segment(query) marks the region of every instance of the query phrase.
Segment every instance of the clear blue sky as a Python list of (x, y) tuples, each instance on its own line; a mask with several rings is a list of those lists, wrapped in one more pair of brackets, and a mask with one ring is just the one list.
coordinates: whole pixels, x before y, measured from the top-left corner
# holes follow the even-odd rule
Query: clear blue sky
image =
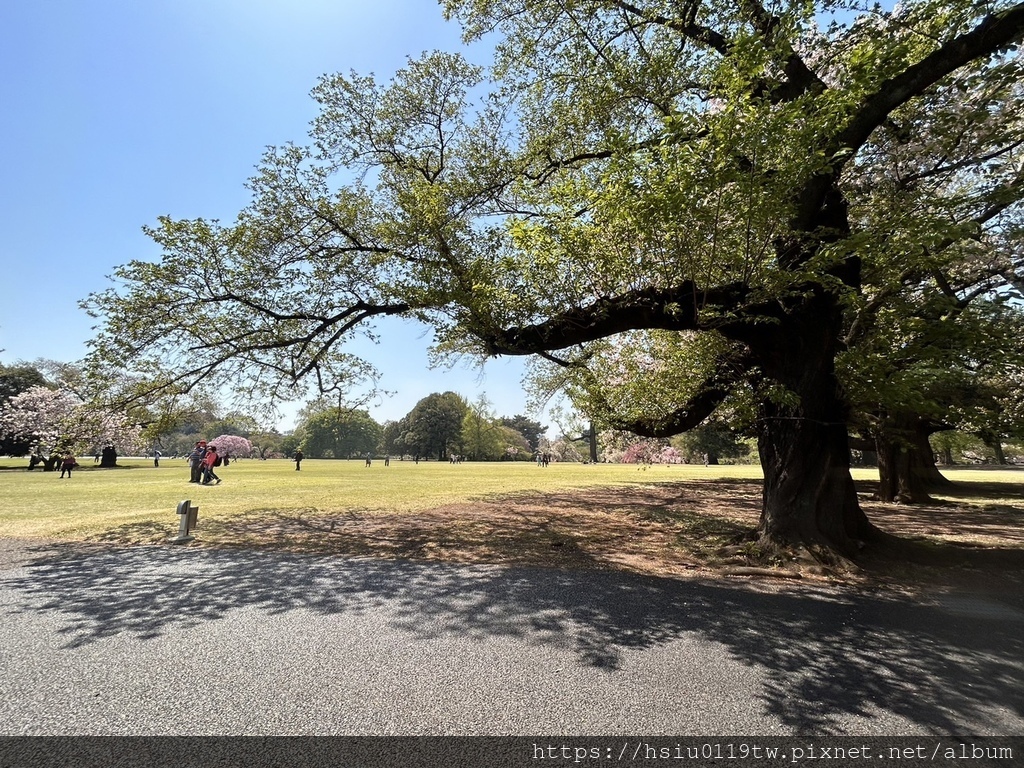
[[(443, 20), (437, 4), (426, 0), (33, 0), (0, 4), (0, 263), (0, 363), (46, 358), (71, 362), (84, 356), (91, 323), (76, 302), (106, 285), (113, 267), (133, 259), (157, 259), (159, 252), (140, 230), (159, 216), (231, 220), (248, 201), (244, 185), (267, 145), (304, 142), (316, 105), (308, 94), (321, 73), (353, 70), (386, 79), (410, 57), (435, 48), (452, 50), (459, 46), (460, 28)], [(476, 369), (428, 370), (426, 350), (431, 338), (420, 326), (397, 327), (371, 357), (384, 374), (381, 386), (399, 393), (371, 410), (378, 421), (401, 417), (422, 397), (434, 391), (454, 390), (472, 399), (484, 391), (502, 416), (526, 411), (521, 386), (521, 360), (489, 362), (482, 379)]]

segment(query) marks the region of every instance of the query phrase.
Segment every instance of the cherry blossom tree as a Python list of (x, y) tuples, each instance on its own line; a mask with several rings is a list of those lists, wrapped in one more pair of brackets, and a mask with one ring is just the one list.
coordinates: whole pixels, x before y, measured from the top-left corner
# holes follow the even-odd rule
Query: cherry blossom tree
[(655, 463), (657, 456), (665, 446), (660, 441), (649, 439), (639, 439), (629, 445), (623, 453), (620, 460), (623, 463), (648, 464)]
[(130, 452), (141, 449), (141, 427), (131, 423), (123, 414), (87, 403), (66, 391), (35, 386), (13, 397), (0, 410), (0, 433), (6, 436), (30, 440), (38, 453), (53, 457), (66, 452), (79, 454), (96, 451), (101, 447), (110, 445), (120, 447), (122, 452)]
[(248, 458), (252, 456), (253, 450), (252, 442), (242, 436), (223, 434), (209, 441), (209, 444), (216, 446), (221, 456), (227, 455), (233, 458)]

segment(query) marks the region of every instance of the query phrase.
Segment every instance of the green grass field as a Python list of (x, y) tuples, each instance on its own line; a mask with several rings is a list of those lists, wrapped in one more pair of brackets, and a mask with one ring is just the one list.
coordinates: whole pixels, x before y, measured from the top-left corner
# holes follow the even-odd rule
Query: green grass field
[[(21, 459), (0, 463), (0, 536), (87, 539), (102, 538), (103, 533), (126, 526), (146, 526), (157, 533), (165, 527), (168, 538), (177, 531), (176, 505), (185, 498), (200, 507), (200, 520), (222, 520), (265, 512), (358, 513), (363, 514), (416, 512), (452, 504), (495, 499), (506, 495), (628, 485), (646, 486), (673, 481), (761, 478), (759, 466), (664, 466), (554, 464), (542, 469), (531, 463), (466, 463), (454, 466), (446, 463), (394, 461), (387, 468), (378, 459), (369, 469), (360, 461), (305, 460), (300, 473), (289, 460), (239, 461), (218, 470), (224, 482), (218, 486), (189, 485), (186, 461), (164, 459), (158, 469), (146, 460), (122, 459), (123, 468), (102, 470), (84, 463), (70, 479), (60, 479), (57, 472), (25, 471)], [(956, 469), (945, 474), (960, 483), (1006, 484), (1008, 496), (1019, 498), (1024, 470)], [(878, 479), (875, 470), (854, 470), (855, 480)]]
[(218, 519), (265, 510), (306, 510), (322, 512), (414, 512), (444, 505), (491, 498), (507, 494), (629, 484), (646, 484), (698, 477), (759, 478), (759, 467), (654, 466), (645, 469), (632, 465), (589, 465), (553, 463), (545, 469), (528, 462), (451, 464), (392, 460), (388, 468), (379, 460), (367, 469), (362, 461), (305, 460), (299, 473), (288, 460), (242, 460), (217, 470), (224, 482), (218, 486), (189, 485), (186, 461), (162, 459), (160, 468), (154, 468), (151, 461), (122, 459), (123, 468), (104, 470), (83, 464), (68, 481), (55, 472), (24, 471), (25, 464), (12, 460), (0, 465), (0, 536), (25, 537), (88, 538), (115, 527), (136, 523), (166, 524), (169, 536), (177, 527), (176, 505), (184, 498), (199, 506), (201, 519)]

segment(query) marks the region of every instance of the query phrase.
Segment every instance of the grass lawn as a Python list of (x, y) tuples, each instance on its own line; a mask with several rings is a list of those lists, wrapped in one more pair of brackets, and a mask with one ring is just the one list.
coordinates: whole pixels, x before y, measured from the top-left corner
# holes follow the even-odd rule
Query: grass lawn
[[(85, 463), (69, 481), (57, 473), (27, 472), (23, 461), (0, 462), (0, 537), (53, 539), (125, 545), (166, 543), (178, 531), (176, 505), (185, 498), (199, 507), (199, 526), (194, 546), (232, 546), (347, 555), (466, 562), (613, 569), (670, 575), (716, 572), (743, 562), (747, 554), (734, 544), (758, 523), (761, 475), (759, 466), (664, 466), (554, 464), (542, 469), (531, 463), (443, 463), (381, 462), (305, 460), (299, 473), (291, 461), (238, 461), (218, 471), (224, 482), (218, 486), (189, 485), (186, 461), (164, 459), (158, 469), (148, 460), (121, 459), (124, 467), (105, 471)], [(853, 470), (865, 511), (876, 524), (897, 536), (1000, 550), (1024, 550), (1024, 469), (943, 469), (956, 486), (936, 496), (935, 504), (909, 507), (876, 503), (869, 498), (877, 479), (876, 470)]]
[(0, 536), (84, 539), (130, 524), (148, 524), (165, 527), (169, 536), (177, 527), (176, 504), (186, 498), (200, 507), (200, 521), (227, 520), (242, 515), (296, 512), (380, 514), (410, 513), (456, 504), (493, 499), (504, 495), (610, 486), (639, 485), (699, 478), (760, 479), (760, 467), (746, 466), (711, 467), (680, 465), (643, 468), (627, 465), (554, 463), (543, 469), (530, 462), (448, 464), (435, 462), (392, 461), (388, 468), (378, 459), (368, 469), (362, 461), (303, 460), (301, 472), (295, 472), (294, 463), (286, 460), (241, 460), (216, 470), (224, 482), (218, 486), (198, 486), (188, 483), (189, 472), (186, 461), (162, 459), (160, 468), (153, 468), (151, 460), (121, 459), (123, 466), (112, 470), (94, 468), (85, 462), (70, 479), (60, 479), (58, 472), (24, 471), (24, 462), (0, 463), (0, 495), (6, 501), (0, 512)]

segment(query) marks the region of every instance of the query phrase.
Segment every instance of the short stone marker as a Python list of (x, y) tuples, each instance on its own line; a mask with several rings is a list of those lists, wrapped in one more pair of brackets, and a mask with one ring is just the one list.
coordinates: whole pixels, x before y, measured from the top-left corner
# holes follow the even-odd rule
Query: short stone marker
[(177, 513), (179, 516), (179, 531), (177, 537), (171, 539), (171, 543), (177, 544), (181, 543), (185, 543), (194, 539), (190, 532), (198, 527), (198, 515), (199, 507), (191, 505), (191, 500), (182, 500), (177, 507)]

